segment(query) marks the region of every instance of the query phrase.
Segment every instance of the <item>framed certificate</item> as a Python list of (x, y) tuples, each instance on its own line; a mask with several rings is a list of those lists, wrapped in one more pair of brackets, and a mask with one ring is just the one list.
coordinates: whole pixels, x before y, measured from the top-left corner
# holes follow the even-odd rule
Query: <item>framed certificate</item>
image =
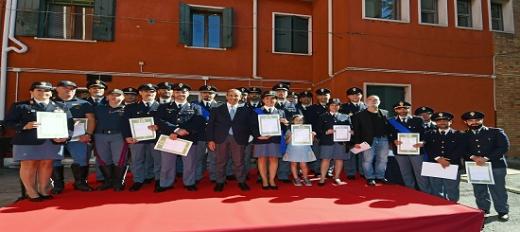
[(475, 162), (465, 162), (466, 171), (468, 178), (469, 183), (474, 184), (482, 184), (493, 185), (495, 184), (492, 169), (492, 165), (490, 162), (486, 162), (484, 166), (480, 166)]
[(156, 138), (156, 132), (148, 128), (149, 126), (154, 125), (154, 121), (153, 117), (144, 117), (140, 118), (133, 118), (129, 119), (132, 136), (135, 139), (139, 141), (152, 140)]
[(349, 125), (334, 125), (333, 128), (334, 131), (333, 136), (333, 141), (336, 142), (343, 142), (350, 141), (351, 137), (351, 129)]
[(420, 141), (420, 134), (418, 133), (398, 133), (397, 140), (401, 141), (401, 145), (397, 145), (397, 153), (400, 155), (420, 155), (420, 148), (418, 147), (414, 147), (414, 145), (419, 143)]
[(291, 145), (298, 146), (308, 145), (312, 145), (313, 139), (312, 130), (312, 126), (307, 124), (303, 125), (291, 125)]
[(88, 121), (87, 118), (74, 118), (74, 130), (73, 132), (71, 141), (79, 141), (79, 137), (86, 134), (87, 126)]
[(278, 114), (261, 114), (263, 115), (258, 115), (259, 131), (261, 136), (281, 136), (281, 132), (280, 117)]
[(40, 139), (68, 138), (69, 136), (67, 117), (66, 113), (62, 112), (36, 112), (37, 122), (39, 124), (37, 128), (37, 138)]
[(181, 139), (172, 140), (166, 135), (161, 135), (158, 140), (154, 148), (156, 150), (183, 156), (187, 156), (190, 149), (193, 143), (193, 142), (187, 140)]

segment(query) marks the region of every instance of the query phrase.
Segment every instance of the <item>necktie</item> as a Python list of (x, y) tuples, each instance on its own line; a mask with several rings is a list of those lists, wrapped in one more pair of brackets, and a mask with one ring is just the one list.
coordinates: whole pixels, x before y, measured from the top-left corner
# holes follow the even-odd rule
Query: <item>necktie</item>
[(230, 112), (230, 116), (232, 120), (233, 120), (236, 113), (236, 108), (235, 107), (231, 107)]
[(272, 109), (270, 108), (268, 108), (268, 113), (271, 114), (272, 113)]
[(441, 135), (446, 135), (446, 131), (441, 131)]
[(38, 103), (38, 105), (37, 103), (38, 107), (42, 108), (42, 109), (46, 107), (45, 103)]
[(178, 107), (179, 109), (182, 108), (183, 104), (178, 104)]
[(208, 102), (206, 102), (206, 108), (210, 108), (210, 103)]

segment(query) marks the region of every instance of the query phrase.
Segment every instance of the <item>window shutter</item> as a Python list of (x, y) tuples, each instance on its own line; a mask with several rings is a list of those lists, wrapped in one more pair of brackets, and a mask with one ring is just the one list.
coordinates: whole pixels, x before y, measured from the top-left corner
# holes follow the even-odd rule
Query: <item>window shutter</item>
[(297, 53), (301, 53), (305, 54), (309, 53), (308, 48), (309, 48), (308, 43), (308, 18), (302, 17), (295, 17), (297, 16), (293, 17), (292, 18), (293, 33), (292, 40), (292, 45), (293, 51), (291, 52)]
[(275, 51), (278, 52), (292, 52), (292, 23), (291, 16), (275, 16)]
[(15, 34), (18, 36), (37, 36), (38, 32), (39, 17), (40, 15), (39, 11), (41, 6), (45, 5), (45, 1), (37, 0), (19, 0), (17, 6), (17, 12), (15, 28)]
[(192, 36), (191, 29), (192, 31), (191, 24), (192, 26), (191, 19), (191, 10), (189, 5), (182, 3), (180, 3), (179, 26), (179, 42), (186, 45), (191, 46), (192, 42)]
[(115, 5), (116, 0), (96, 0), (94, 4), (94, 9), (93, 36), (93, 40), (108, 41), (114, 41), (115, 21)]
[(225, 8), (223, 11), (223, 18), (222, 39), (222, 47), (225, 48), (231, 48), (233, 45), (233, 9), (231, 8)]

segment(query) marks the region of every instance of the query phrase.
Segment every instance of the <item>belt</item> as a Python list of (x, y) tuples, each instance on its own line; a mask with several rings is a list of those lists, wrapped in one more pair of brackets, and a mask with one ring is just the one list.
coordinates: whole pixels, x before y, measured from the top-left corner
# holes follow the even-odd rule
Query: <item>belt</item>
[(101, 130), (101, 133), (104, 134), (115, 134), (120, 133), (120, 130), (112, 130), (106, 129), (108, 130)]

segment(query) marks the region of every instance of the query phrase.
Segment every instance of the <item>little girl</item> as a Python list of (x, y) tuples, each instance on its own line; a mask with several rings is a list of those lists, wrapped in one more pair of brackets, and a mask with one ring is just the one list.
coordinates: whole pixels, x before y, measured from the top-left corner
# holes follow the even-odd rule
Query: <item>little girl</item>
[[(284, 161), (291, 161), (291, 170), (293, 177), (293, 184), (296, 186), (302, 186), (302, 182), (307, 186), (312, 186), (311, 182), (308, 178), (308, 171), (307, 162), (315, 161), (316, 158), (312, 150), (311, 145), (300, 145), (296, 146), (291, 144), (291, 137), (292, 133), (289, 128), (284, 136), (286, 136), (287, 146), (286, 152), (283, 158)], [(291, 124), (295, 125), (299, 125), (303, 124), (304, 120), (302, 115), (294, 115), (291, 120)], [(299, 178), (297, 166), (299, 162), (302, 171), (303, 181)], [(316, 133), (312, 132), (313, 139)]]

